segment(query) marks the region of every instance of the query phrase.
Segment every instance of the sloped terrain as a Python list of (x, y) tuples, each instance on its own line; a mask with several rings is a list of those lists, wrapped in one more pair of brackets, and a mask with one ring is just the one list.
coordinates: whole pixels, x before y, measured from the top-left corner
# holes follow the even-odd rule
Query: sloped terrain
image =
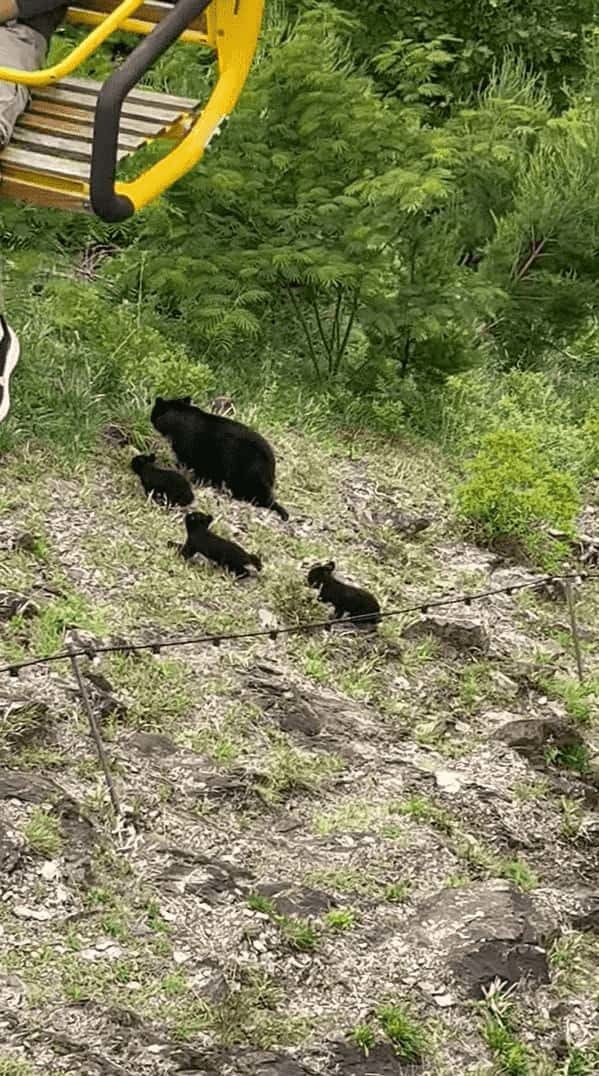
[[(343, 629), (82, 660), (82, 669), (106, 742), (124, 819), (116, 826), (69, 665), (36, 666), (0, 681), (0, 1076), (201, 1073), (228, 1076), (385, 1076), (392, 1073), (592, 1073), (599, 1062), (599, 812), (597, 694), (599, 584), (590, 579), (577, 593), (586, 681), (578, 685), (563, 596), (526, 591), (428, 613), (388, 618), (375, 635)], [(463, 541), (451, 523), (450, 477), (443, 460), (405, 445), (354, 444), (351, 458), (342, 446), (275, 429), (269, 433), (279, 455), (279, 498), (291, 513), (290, 522), (201, 488), (196, 502), (214, 512), (218, 528), (264, 558), (263, 575), (240, 583), (206, 564), (184, 565), (167, 544), (183, 535), (182, 515), (147, 504), (128, 466), (131, 449), (106, 447), (73, 471), (31, 452), (3, 460), (0, 481), (0, 654), (3, 662), (60, 649), (67, 629), (91, 643), (273, 628), (324, 615), (304, 580), (310, 563), (333, 558), (341, 574), (373, 589), (387, 610), (440, 596), (519, 583), (535, 577), (528, 570)], [(514, 988), (487, 993), (497, 976)], [(594, 530), (592, 504), (584, 528)]]

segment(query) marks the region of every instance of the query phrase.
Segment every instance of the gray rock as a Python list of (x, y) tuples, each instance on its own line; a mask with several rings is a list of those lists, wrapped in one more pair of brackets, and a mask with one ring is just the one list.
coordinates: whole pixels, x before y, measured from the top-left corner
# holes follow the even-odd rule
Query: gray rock
[(585, 744), (578, 732), (566, 718), (554, 715), (546, 717), (526, 717), (509, 720), (504, 723), (491, 734), (491, 739), (503, 742), (530, 760), (543, 761), (546, 747), (550, 745), (560, 748), (581, 747)]
[(35, 535), (30, 532), (22, 532), (16, 536), (13, 542), (13, 549), (27, 553), (32, 553), (36, 551), (38, 540)]
[(166, 883), (170, 889), (191, 894), (210, 904), (214, 904), (224, 895), (231, 893), (242, 895), (249, 889), (245, 880), (252, 876), (245, 869), (234, 864), (200, 855), (194, 856), (190, 859), (195, 865), (190, 871), (189, 866), (190, 858), (174, 856), (160, 875), (158, 880)]
[(288, 706), (283, 705), (275, 708), (272, 712), (282, 731), (289, 732), (296, 732), (309, 737), (317, 736), (323, 728), (323, 721), (318, 717), (307, 703), (300, 704), (296, 701)]
[(127, 743), (142, 754), (149, 757), (154, 755), (165, 756), (171, 755), (177, 752), (177, 746), (170, 738), (163, 734), (155, 733), (135, 732), (128, 737)]
[(344, 1043), (339, 1045), (335, 1050), (331, 1059), (331, 1064), (335, 1066), (330, 1071), (337, 1076), (390, 1076), (408, 1076), (408, 1073), (415, 1071), (414, 1063), (410, 1064), (400, 1061), (391, 1046), (386, 1043), (377, 1043), (370, 1051), (367, 1058), (359, 1047)]
[(16, 867), (20, 860), (22, 852), (22, 846), (15, 834), (5, 828), (0, 823), (0, 885), (3, 878), (12, 872)]
[(34, 803), (41, 803), (56, 797), (58, 790), (52, 782), (44, 778), (25, 771), (0, 770), (0, 799), (18, 799), (25, 802)]
[(258, 776), (240, 770), (216, 774), (212, 772), (200, 771), (194, 772), (192, 780), (188, 790), (190, 794), (217, 800), (224, 797), (241, 795), (245, 797), (251, 795), (254, 781)]
[(429, 517), (416, 515), (402, 510), (398, 510), (392, 514), (389, 520), (390, 525), (401, 535), (406, 538), (410, 539), (415, 537), (431, 526), (433, 520)]
[(458, 982), (471, 997), (481, 997), (484, 989), (496, 978), (511, 985), (527, 978), (540, 983), (549, 982), (547, 947), (557, 934), (557, 924), (537, 908), (529, 895), (519, 891), (511, 882), (494, 879), (460, 889), (444, 889), (418, 908), (415, 925), (424, 945), (433, 947), (446, 962)]
[(92, 824), (80, 811), (75, 801), (70, 801), (62, 804), (60, 810), (60, 824), (65, 839), (64, 856), (67, 862), (77, 862), (88, 857), (95, 843), (95, 832)]
[(599, 932), (599, 892), (587, 895), (583, 898), (577, 911), (573, 916), (571, 921), (573, 929), (585, 932)]
[(255, 1076), (308, 1076), (307, 1070), (297, 1062), (290, 1058), (273, 1056), (263, 1061), (255, 1071)]
[(256, 892), (272, 901), (273, 906), (279, 915), (306, 917), (317, 917), (323, 915), (336, 904), (335, 899), (325, 892), (293, 884), (295, 883), (281, 881), (261, 884), (256, 887)]
[(7, 622), (17, 615), (24, 619), (30, 619), (39, 614), (39, 608), (36, 603), (25, 595), (17, 592), (9, 591), (0, 591), (0, 622)]
[(418, 640), (430, 635), (437, 639), (443, 644), (451, 647), (458, 652), (478, 651), (476, 652), (487, 653), (490, 643), (489, 635), (483, 625), (474, 621), (464, 619), (450, 618), (440, 615), (425, 615), (422, 619), (407, 626), (402, 633), (403, 638), (409, 640)]

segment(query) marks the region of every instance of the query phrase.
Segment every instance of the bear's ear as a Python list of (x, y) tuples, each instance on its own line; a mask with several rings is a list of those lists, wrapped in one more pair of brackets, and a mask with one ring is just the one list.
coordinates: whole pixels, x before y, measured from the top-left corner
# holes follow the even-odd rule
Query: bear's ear
[(155, 401), (155, 405), (159, 406), (164, 404), (164, 402), (165, 402), (163, 398), (159, 396), (157, 396)]
[(191, 405), (192, 401), (192, 400), (191, 396), (185, 396), (181, 398), (181, 402), (188, 405)]
[(329, 572), (333, 572), (335, 569), (335, 563), (334, 561), (330, 561), (324, 565), (324, 568)]
[(147, 455), (147, 462), (150, 463), (154, 463), (156, 460), (156, 453), (152, 453)]

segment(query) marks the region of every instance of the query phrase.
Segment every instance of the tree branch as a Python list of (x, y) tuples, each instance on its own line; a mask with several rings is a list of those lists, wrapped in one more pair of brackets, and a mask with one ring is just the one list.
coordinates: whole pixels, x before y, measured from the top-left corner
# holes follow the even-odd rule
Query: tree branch
[(339, 370), (341, 363), (348, 345), (351, 332), (356, 316), (360, 292), (360, 287), (357, 287), (354, 292), (352, 307), (348, 319), (344, 335), (335, 360), (333, 371), (333, 375), (336, 375)]
[(319, 367), (318, 360), (314, 347), (309, 328), (300, 305), (294, 294), (291, 287), (287, 284), (287, 293), (290, 299), (292, 305), (303, 329), (309, 349), (312, 362), (317, 380), (321, 381), (321, 372)]

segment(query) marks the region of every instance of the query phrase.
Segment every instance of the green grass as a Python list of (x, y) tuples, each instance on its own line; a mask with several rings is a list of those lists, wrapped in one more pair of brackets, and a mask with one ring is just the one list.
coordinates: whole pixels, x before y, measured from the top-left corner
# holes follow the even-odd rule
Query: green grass
[(33, 1070), (27, 1061), (4, 1055), (0, 1057), (0, 1076), (33, 1076)]
[(175, 729), (188, 717), (193, 703), (188, 673), (182, 662), (142, 652), (140, 654), (130, 655), (118, 653), (112, 655), (102, 663), (102, 669), (118, 695), (125, 702), (125, 717), (119, 719), (135, 729), (152, 732), (163, 732)]
[(24, 829), (24, 837), (30, 849), (34, 852), (47, 858), (52, 858), (60, 854), (63, 846), (63, 836), (59, 820), (45, 811), (41, 808), (34, 808), (30, 817)]
[(396, 883), (391, 883), (385, 888), (384, 895), (386, 902), (399, 904), (404, 903), (409, 899), (410, 892), (413, 884), (408, 880), (404, 880)]
[(349, 1035), (350, 1040), (363, 1052), (365, 1057), (368, 1057), (376, 1042), (376, 1036), (375, 1032), (371, 1026), (367, 1024), (361, 1024), (353, 1028)]
[(426, 1052), (428, 1039), (425, 1027), (414, 1018), (405, 1006), (397, 1004), (385, 1004), (377, 1010), (377, 1017), (382, 1029), (392, 1044), (396, 1054), (401, 1061), (407, 1063), (418, 1063)]
[(269, 803), (277, 803), (281, 802), (296, 792), (314, 792), (345, 768), (345, 764), (342, 759), (332, 754), (312, 753), (293, 747), (282, 733), (270, 732), (271, 747), (264, 760), (263, 773), (257, 787), (259, 794)]
[(596, 1047), (591, 1046), (590, 1049), (573, 1046), (568, 1049), (568, 1053), (562, 1066), (559, 1071), (559, 1076), (594, 1076), (598, 1070), (599, 1066), (599, 1043)]
[(251, 894), (248, 898), (248, 905), (252, 910), (267, 916), (278, 929), (284, 942), (292, 949), (300, 951), (309, 951), (317, 947), (319, 939), (318, 928), (308, 921), (299, 917), (283, 915), (277, 912), (273, 901), (259, 894)]
[(599, 681), (593, 678), (581, 683), (575, 678), (556, 677), (542, 681), (542, 687), (550, 696), (563, 702), (565, 708), (568, 715), (581, 725), (588, 725), (599, 716)]
[(426, 797), (421, 795), (415, 795), (396, 805), (393, 809), (397, 813), (414, 821), (428, 824), (444, 833), (450, 834), (454, 831), (455, 823), (450, 814), (444, 808), (440, 808)]
[(568, 797), (560, 797), (560, 808), (562, 816), (561, 831), (566, 838), (574, 839), (580, 834), (584, 819), (584, 805), (583, 801), (575, 800)]
[(587, 774), (591, 769), (589, 751), (585, 744), (574, 744), (558, 747), (554, 745), (547, 748), (545, 754), (547, 762), (558, 767), (574, 771), (582, 775)]
[(333, 932), (343, 932), (351, 929), (357, 924), (358, 916), (354, 910), (349, 908), (340, 908), (338, 909), (332, 909), (325, 915), (325, 923)]
[(494, 1058), (498, 1072), (503, 1073), (507, 1076), (533, 1076), (530, 1053), (526, 1046), (519, 1039), (515, 1029), (517, 1017), (512, 997), (512, 991), (500, 986), (493, 986), (488, 990), (480, 1007), (482, 1012), (482, 1035)]
[(503, 859), (498, 862), (500, 876), (508, 879), (525, 892), (534, 889), (539, 883), (539, 879), (533, 870), (522, 860), (518, 859), (510, 860)]
[(503, 1022), (491, 1016), (486, 1020), (483, 1030), (483, 1035), (500, 1071), (508, 1076), (529, 1076), (530, 1070), (529, 1054), (524, 1044), (520, 1042)]

